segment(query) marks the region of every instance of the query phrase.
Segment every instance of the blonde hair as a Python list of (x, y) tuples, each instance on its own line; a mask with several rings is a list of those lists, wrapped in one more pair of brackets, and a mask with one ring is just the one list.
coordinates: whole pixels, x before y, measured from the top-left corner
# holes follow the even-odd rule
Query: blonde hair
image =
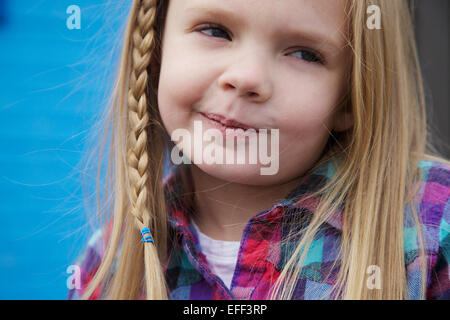
[[(350, 33), (348, 44), (353, 52), (353, 63), (349, 78), (349, 91), (343, 106), (352, 112), (354, 125), (348, 132), (333, 136), (316, 165), (309, 172), (334, 155), (339, 154), (341, 158), (335, 177), (312, 197), (319, 194), (322, 200), (299, 242), (292, 251), (286, 264), (270, 293), (270, 299), (290, 299), (309, 247), (320, 227), (336, 209), (345, 204), (341, 247), (338, 255), (341, 260), (337, 281), (332, 289), (334, 299), (408, 299), (403, 242), (404, 205), (411, 204), (420, 245), (419, 255), (422, 265), (422, 299), (425, 293), (427, 267), (418, 217), (413, 201), (421, 178), (417, 162), (426, 159), (448, 162), (440, 157), (427, 155), (436, 151), (428, 139), (424, 97), (411, 17), (405, 1), (377, 0), (349, 0), (346, 8)], [(105, 130), (111, 146), (106, 183), (107, 194), (113, 198), (112, 210), (100, 213), (113, 223), (104, 255), (98, 270), (84, 292), (82, 299), (88, 299), (97, 287), (101, 286), (101, 299), (137, 299), (145, 292), (147, 299), (168, 299), (164, 270), (170, 245), (162, 180), (166, 152), (171, 144), (160, 118), (157, 103), (157, 93), (161, 56), (161, 41), (169, 1), (135, 0), (131, 9), (120, 66)], [(373, 3), (381, 8), (383, 25), (381, 30), (366, 29), (366, 8)], [(370, 290), (365, 286), (366, 270), (369, 265), (377, 265), (382, 271), (382, 290)], [(151, 228), (155, 243), (140, 243), (139, 231), (144, 225)], [(116, 257), (119, 265), (113, 265)]]

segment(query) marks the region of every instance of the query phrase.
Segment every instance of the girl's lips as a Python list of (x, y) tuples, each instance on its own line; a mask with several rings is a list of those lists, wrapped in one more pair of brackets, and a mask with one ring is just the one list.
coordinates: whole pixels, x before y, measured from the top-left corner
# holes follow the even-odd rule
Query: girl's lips
[[(249, 129), (247, 129), (242, 128), (238, 127), (232, 127), (226, 126), (220, 122), (210, 118), (203, 113), (200, 113), (201, 115), (206, 121), (210, 126), (218, 130), (225, 136), (234, 136), (239, 137), (245, 135), (245, 131)], [(253, 128), (248, 128), (250, 129), (254, 129), (257, 134), (258, 130)]]
[(206, 113), (200, 112), (201, 115), (209, 120), (210, 120), (217, 123), (220, 127), (223, 127), (227, 129), (243, 129), (244, 131), (249, 129), (253, 129), (257, 132), (259, 131), (258, 129), (242, 123), (237, 121), (233, 119), (228, 119), (221, 115), (212, 113)]

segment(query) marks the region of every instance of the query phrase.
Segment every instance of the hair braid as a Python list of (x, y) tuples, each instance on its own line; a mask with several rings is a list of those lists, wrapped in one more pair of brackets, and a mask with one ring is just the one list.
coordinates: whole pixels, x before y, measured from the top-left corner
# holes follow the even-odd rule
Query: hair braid
[[(127, 158), (128, 162), (129, 193), (130, 201), (130, 211), (140, 231), (143, 227), (149, 227), (153, 230), (155, 214), (150, 212), (149, 197), (148, 183), (150, 178), (147, 128), (150, 122), (149, 116), (147, 90), (149, 77), (147, 70), (150, 64), (155, 45), (155, 33), (153, 29), (156, 15), (156, 0), (141, 0), (136, 19), (131, 41), (132, 59), (128, 96), (128, 112), (129, 130)], [(164, 278), (158, 257), (157, 249), (150, 243), (144, 243), (145, 279), (148, 299), (161, 299), (166, 298), (166, 291), (164, 283)]]
[(135, 29), (132, 36), (132, 58), (133, 64), (130, 77), (130, 86), (128, 94), (129, 123), (130, 127), (128, 154), (129, 177), (130, 183), (130, 199), (131, 203), (130, 212), (136, 219), (139, 230), (148, 225), (150, 217), (147, 204), (148, 198), (147, 189), (148, 169), (147, 133), (146, 129), (149, 123), (149, 116), (147, 108), (147, 98), (146, 91), (148, 80), (148, 74), (147, 69), (150, 63), (151, 55), (154, 44), (154, 37), (152, 27), (155, 16), (155, 0), (141, 0), (142, 5), (138, 13)]

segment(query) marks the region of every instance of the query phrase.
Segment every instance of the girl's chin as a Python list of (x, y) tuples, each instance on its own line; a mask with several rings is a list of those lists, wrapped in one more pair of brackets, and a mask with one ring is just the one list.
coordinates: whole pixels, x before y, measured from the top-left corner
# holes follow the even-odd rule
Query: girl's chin
[(218, 179), (228, 182), (250, 185), (261, 186), (268, 185), (272, 185), (276, 176), (262, 175), (260, 171), (261, 166), (257, 165), (217, 164), (207, 164), (204, 163), (200, 164), (195, 164), (194, 166), (203, 172), (212, 177)]

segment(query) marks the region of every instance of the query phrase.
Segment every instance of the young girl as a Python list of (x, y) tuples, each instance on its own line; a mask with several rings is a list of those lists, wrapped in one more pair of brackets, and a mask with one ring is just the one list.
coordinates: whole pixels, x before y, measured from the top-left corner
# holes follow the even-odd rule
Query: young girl
[[(82, 288), (69, 291), (69, 298), (98, 299), (365, 299), (450, 299), (449, 271), (450, 163), (436, 156), (428, 138), (422, 84), (409, 8), (406, 1), (320, 0), (245, 0), (135, 0), (132, 6), (115, 93), (105, 135), (110, 138), (110, 160), (106, 199), (112, 199), (103, 227), (94, 235), (79, 262), (82, 272)], [(269, 129), (270, 141), (267, 146), (280, 164), (275, 174), (261, 175), (262, 164), (225, 164), (195, 160), (195, 155), (202, 144), (179, 143), (174, 134), (180, 129), (197, 139), (199, 124), (206, 128), (217, 128), (229, 139), (254, 129), (258, 134)], [(174, 156), (179, 150), (189, 162), (175, 164)], [(380, 27), (367, 23), (368, 19), (381, 19)]]

